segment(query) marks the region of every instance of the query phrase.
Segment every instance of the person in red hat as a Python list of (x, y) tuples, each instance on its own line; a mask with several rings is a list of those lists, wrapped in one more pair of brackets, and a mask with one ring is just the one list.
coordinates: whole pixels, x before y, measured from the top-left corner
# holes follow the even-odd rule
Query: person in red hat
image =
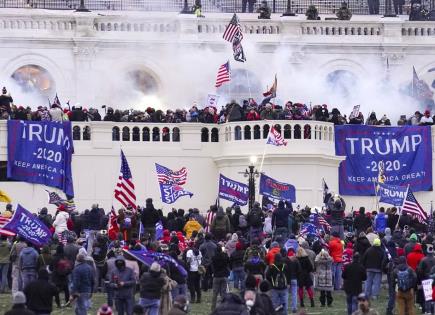
[(103, 304), (98, 310), (97, 315), (112, 315), (113, 313), (111, 308), (107, 304)]

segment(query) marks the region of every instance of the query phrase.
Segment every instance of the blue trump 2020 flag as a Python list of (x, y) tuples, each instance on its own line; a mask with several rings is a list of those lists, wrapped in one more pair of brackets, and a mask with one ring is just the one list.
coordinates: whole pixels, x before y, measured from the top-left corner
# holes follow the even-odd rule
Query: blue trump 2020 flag
[(244, 184), (230, 179), (220, 174), (219, 183), (219, 198), (231, 201), (235, 204), (243, 206), (247, 204), (249, 197), (249, 190), (248, 186)]
[(45, 224), (41, 221), (34, 215), (27, 210), (22, 207), (23, 206), (18, 205), (16, 210), (13, 215), (11, 219), (3, 228), (4, 229), (11, 231), (19, 235), (36, 246), (40, 247), (46, 244), (51, 240), (52, 234)]
[(42, 184), (61, 189), (70, 198), (74, 197), (74, 193), (73, 184), (71, 163), (74, 150), (70, 122), (28, 121), (8, 120), (8, 152), (7, 175), (10, 179), (32, 183)]
[(402, 206), (403, 204), (404, 199), (406, 196), (407, 190), (407, 186), (399, 186), (393, 185), (383, 184), (379, 183), (379, 189), (378, 194), (380, 198), (380, 200), (378, 201), (396, 206)]
[(265, 175), (266, 174), (261, 174), (260, 179), (260, 194), (278, 200), (285, 200), (291, 202), (296, 202), (296, 194), (295, 187), (290, 184), (277, 181), (274, 179)]
[(341, 163), (339, 169), (339, 192), (343, 195), (357, 195), (362, 196), (375, 195), (375, 184), (378, 179), (380, 165), (384, 166), (385, 183), (391, 185), (410, 185), (414, 191), (424, 191), (432, 189), (432, 153), (431, 126), (413, 126), (391, 127), (345, 125), (347, 126), (335, 126), (335, 139), (336, 155), (346, 157)]

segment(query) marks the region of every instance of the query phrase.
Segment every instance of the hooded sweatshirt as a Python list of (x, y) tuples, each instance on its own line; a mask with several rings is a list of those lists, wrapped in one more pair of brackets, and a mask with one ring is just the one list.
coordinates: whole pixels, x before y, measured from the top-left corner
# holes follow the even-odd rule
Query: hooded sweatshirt
[[(116, 298), (124, 298), (128, 297), (133, 296), (136, 282), (134, 273), (132, 269), (126, 267), (126, 262), (124, 256), (118, 256), (115, 260), (115, 267), (109, 276), (110, 285), (114, 290)], [(119, 263), (123, 266), (118, 266)]]
[(418, 244), (415, 244), (414, 248), (411, 253), (408, 254), (406, 258), (407, 262), (407, 263), (411, 269), (412, 268), (415, 272), (420, 262), (424, 257), (421, 244), (417, 243)]

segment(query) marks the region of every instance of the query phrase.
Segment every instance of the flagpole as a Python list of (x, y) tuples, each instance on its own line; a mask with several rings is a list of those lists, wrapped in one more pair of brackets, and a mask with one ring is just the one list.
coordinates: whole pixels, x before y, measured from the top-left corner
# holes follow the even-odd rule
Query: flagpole
[(402, 215), (402, 209), (404, 204), (406, 200), (406, 195), (407, 197), (409, 190), (410, 186), (408, 183), (407, 189), (405, 194), (405, 198), (403, 200), (402, 205), (403, 206), (399, 207), (400, 211), (398, 220), (395, 229), (396, 227), (396, 230), (399, 225), (400, 219)]

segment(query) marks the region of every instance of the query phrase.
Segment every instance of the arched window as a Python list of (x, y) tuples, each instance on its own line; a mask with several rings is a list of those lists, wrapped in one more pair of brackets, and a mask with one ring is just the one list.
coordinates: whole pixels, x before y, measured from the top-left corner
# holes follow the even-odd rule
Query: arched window
[(89, 126), (85, 126), (83, 130), (83, 140), (87, 141), (91, 140), (91, 131)]
[(113, 127), (112, 132), (112, 141), (120, 141), (120, 131), (119, 127)]
[(242, 135), (241, 134), (241, 128), (240, 126), (236, 126), (234, 130), (235, 140), (241, 140)]
[(251, 127), (248, 125), (244, 127), (244, 139), (246, 140), (250, 140), (251, 138)]
[(291, 139), (291, 126), (289, 124), (285, 124), (287, 125), (284, 125), (284, 138), (287, 139)]
[(254, 139), (260, 139), (261, 137), (261, 129), (259, 125), (255, 125), (254, 128)]
[(209, 132), (208, 128), (205, 128), (205, 127), (201, 129), (201, 142), (209, 142)]
[(74, 126), (73, 129), (73, 140), (81, 140), (81, 130), (79, 126)]
[(211, 142), (219, 142), (219, 132), (218, 128), (212, 128), (211, 133)]
[(130, 141), (130, 129), (127, 127), (123, 127), (122, 132), (122, 141)]
[(176, 128), (173, 128), (172, 141), (175, 142), (180, 142), (180, 129), (178, 127), (174, 127)]
[(162, 141), (167, 142), (171, 141), (170, 140), (170, 129), (168, 127), (164, 127), (162, 130)]
[(265, 124), (263, 127), (263, 139), (266, 139), (267, 138), (269, 133), (270, 127), (268, 124)]
[(160, 141), (160, 131), (158, 127), (154, 127), (152, 131), (152, 137), (153, 141)]
[(297, 124), (297, 125), (294, 126), (294, 139), (301, 139), (301, 126)]
[(142, 130), (142, 141), (150, 141), (150, 129), (148, 127), (144, 127)]
[(304, 139), (311, 139), (311, 126), (307, 124), (304, 127)]
[(140, 141), (140, 129), (138, 127), (134, 127), (132, 130), (132, 140), (135, 141)]

